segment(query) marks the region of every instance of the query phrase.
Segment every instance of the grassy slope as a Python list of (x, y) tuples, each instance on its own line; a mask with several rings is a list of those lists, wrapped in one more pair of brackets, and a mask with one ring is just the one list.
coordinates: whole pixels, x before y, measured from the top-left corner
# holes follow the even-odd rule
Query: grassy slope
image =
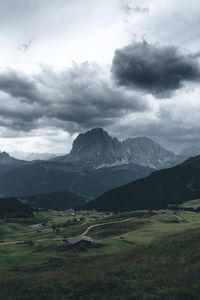
[(86, 209), (95, 209), (101, 211), (123, 211), (143, 209), (156, 209), (167, 208), (168, 204), (181, 204), (186, 201), (200, 198), (200, 188), (199, 184), (200, 174), (200, 156), (189, 159), (183, 163), (172, 168), (157, 171), (152, 173), (148, 176), (134, 181), (125, 185), (112, 189), (106, 192), (83, 206)]
[(67, 189), (77, 194), (83, 195), (89, 199), (97, 196), (114, 187), (116, 187), (150, 174), (152, 169), (137, 165), (115, 166), (109, 168), (93, 170), (87, 169), (80, 166), (74, 166), (68, 163), (61, 163), (50, 161), (41, 161), (14, 168), (2, 176), (0, 182), (0, 190), (2, 195), (10, 197), (23, 197), (29, 195), (36, 195), (45, 193), (49, 193), (65, 189)]
[[(60, 228), (59, 236), (68, 236), (81, 233), (89, 224), (84, 224), (92, 220), (96, 223), (115, 220), (122, 218), (128, 218), (135, 215), (134, 219), (125, 223), (121, 223), (94, 228), (87, 234), (96, 240), (100, 247), (84, 250), (77, 249), (73, 250), (67, 248), (64, 242), (52, 241), (28, 243), (21, 245), (10, 245), (0, 247), (0, 299), (122, 299), (199, 299), (200, 289), (200, 256), (199, 252), (200, 242), (200, 214), (188, 212), (178, 212), (176, 217), (171, 211), (159, 211), (149, 217), (147, 213), (136, 214), (131, 212), (117, 215), (102, 219), (100, 214), (93, 213), (84, 215), (82, 223)], [(1, 238), (11, 240), (14, 233), (16, 238), (19, 232), (25, 238), (25, 233), (32, 232), (27, 240), (36, 239), (40, 236), (53, 236), (46, 227), (38, 236), (33, 229), (21, 224), (1, 224), (10, 231), (1, 233)], [(67, 219), (74, 219), (66, 211), (63, 218), (58, 217), (56, 212), (52, 211), (50, 213), (44, 212), (42, 216), (37, 216), (37, 220), (44, 217), (49, 219), (60, 226), (65, 224)], [(14, 230), (11, 226), (15, 226)]]
[(200, 206), (200, 199), (196, 199), (196, 200), (187, 201), (180, 205), (178, 206), (181, 208), (189, 208), (190, 207), (195, 208), (199, 208)]

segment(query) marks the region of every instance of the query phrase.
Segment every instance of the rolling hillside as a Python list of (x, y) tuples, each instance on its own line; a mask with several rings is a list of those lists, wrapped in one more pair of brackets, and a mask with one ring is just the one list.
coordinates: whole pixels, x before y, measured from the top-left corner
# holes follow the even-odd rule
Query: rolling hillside
[(178, 204), (188, 200), (197, 199), (200, 197), (200, 156), (192, 158), (177, 166), (172, 168), (154, 172), (147, 177), (135, 181), (115, 189), (110, 190), (84, 206), (84, 208), (89, 209), (116, 211), (120, 211), (144, 209), (158, 209), (167, 207), (167, 204)]
[(67, 190), (58, 191), (58, 192), (42, 194), (24, 197), (23, 198), (19, 198), (19, 200), (25, 202), (34, 207), (36, 207), (46, 209), (56, 209), (63, 210), (77, 207), (78, 206), (82, 205), (86, 202), (85, 198), (78, 195)]
[(91, 169), (87, 169), (79, 166), (75, 166), (69, 163), (61, 163), (50, 161), (46, 162), (43, 161), (18, 167), (11, 170), (2, 176), (0, 178), (0, 193), (2, 197), (21, 197), (29, 195), (35, 195), (45, 193), (49, 193), (67, 189), (74, 193), (82, 195), (89, 199), (93, 198), (114, 187), (116, 187), (145, 176), (149, 175), (152, 171), (152, 169), (134, 164), (109, 167), (110, 168)]
[(12, 198), (8, 198), (6, 199), (0, 199), (0, 218), (4, 218), (8, 217), (11, 218), (21, 218), (32, 217), (33, 210), (29, 205), (22, 203), (16, 199)]

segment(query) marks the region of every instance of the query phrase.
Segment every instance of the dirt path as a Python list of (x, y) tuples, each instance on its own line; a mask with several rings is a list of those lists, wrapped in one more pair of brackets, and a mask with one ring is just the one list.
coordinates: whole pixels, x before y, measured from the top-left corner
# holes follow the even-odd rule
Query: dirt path
[[(106, 225), (120, 223), (126, 222), (133, 219), (135, 217), (133, 217), (123, 220), (108, 222), (96, 224), (90, 226), (81, 234), (82, 236), (87, 234), (92, 228)], [(60, 237), (62, 238), (49, 238), (43, 239), (31, 240), (34, 242), (53, 241), (51, 240), (57, 241), (55, 240), (60, 241), (66, 239), (64, 238)], [(22, 244), (26, 242), (27, 241), (10, 241), (8, 242), (4, 242), (0, 243), (0, 246), (8, 245), (13, 244)]]
[(133, 217), (123, 220), (109, 222), (96, 224), (94, 225), (89, 226), (84, 232), (82, 235), (86, 235), (92, 228), (101, 226), (111, 224), (121, 223), (126, 222), (133, 219), (135, 217)]
[(184, 220), (179, 216), (175, 215), (174, 215), (176, 218), (182, 221)]

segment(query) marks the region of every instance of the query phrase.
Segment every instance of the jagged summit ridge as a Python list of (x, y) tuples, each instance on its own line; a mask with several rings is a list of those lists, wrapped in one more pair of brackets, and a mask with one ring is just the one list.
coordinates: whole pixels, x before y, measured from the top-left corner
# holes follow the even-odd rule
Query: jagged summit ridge
[(15, 159), (11, 157), (10, 156), (7, 152), (3, 151), (4, 152), (0, 151), (0, 165), (8, 164), (12, 163)]
[(80, 161), (85, 164), (89, 166), (97, 167), (101, 165), (108, 164), (112, 164), (119, 160), (120, 162), (123, 157), (121, 144), (116, 138), (112, 138), (108, 133), (101, 128), (96, 128), (81, 134), (74, 140), (72, 148), (69, 157), (72, 161)]
[(169, 151), (162, 147), (158, 144), (147, 137), (143, 137), (129, 138), (121, 142), (116, 138), (111, 136), (102, 128), (94, 128), (84, 133), (80, 133), (73, 143), (72, 149), (69, 155), (62, 157), (61, 161), (70, 162), (81, 165), (94, 168), (106, 167), (116, 165), (130, 164), (132, 163), (157, 169), (171, 166), (177, 163), (178, 157), (173, 152)]
[(148, 166), (154, 168), (161, 168), (165, 166), (167, 167), (170, 162), (172, 162), (177, 159), (177, 156), (172, 152), (167, 150), (155, 142), (150, 139), (146, 137), (137, 137), (135, 138), (129, 138), (126, 140), (122, 142), (123, 150), (124, 148), (124, 153), (126, 153), (128, 161), (130, 161), (133, 163), (137, 163), (144, 166)]

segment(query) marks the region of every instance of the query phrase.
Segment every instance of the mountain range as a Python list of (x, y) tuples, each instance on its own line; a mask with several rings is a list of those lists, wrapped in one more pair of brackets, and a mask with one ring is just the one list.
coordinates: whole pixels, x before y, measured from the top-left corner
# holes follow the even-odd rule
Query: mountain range
[(74, 140), (71, 152), (67, 155), (56, 158), (54, 161), (67, 162), (92, 168), (99, 168), (133, 163), (152, 168), (157, 169), (173, 166), (180, 162), (183, 158), (180, 156), (176, 155), (172, 152), (167, 150), (147, 137), (143, 137), (129, 138), (121, 142), (116, 138), (111, 137), (106, 131), (101, 128), (95, 128), (84, 133), (79, 134), (77, 138)]
[(3, 175), (11, 170), (20, 166), (23, 166), (29, 164), (29, 162), (22, 160), (17, 159), (13, 157), (12, 157), (7, 153), (5, 151), (3, 152), (0, 151), (0, 176)]
[[(54, 158), (48, 161), (43, 161), (37, 160), (29, 162), (24, 160), (15, 159), (5, 152), (0, 152), (0, 197), (21, 197), (51, 193), (67, 190), (75, 195), (85, 197), (88, 201), (97, 197), (109, 190), (123, 185), (143, 177), (147, 176), (157, 169), (160, 169), (173, 166), (184, 160), (184, 156), (178, 156), (146, 137), (129, 138), (121, 142), (116, 138), (110, 136), (106, 131), (101, 128), (95, 128), (84, 133), (79, 134), (77, 138), (74, 140), (71, 152), (68, 154)], [(68, 200), (74, 198), (68, 195)]]
[(41, 160), (49, 160), (57, 156), (61, 155), (62, 154), (52, 153), (39, 153), (29, 152), (15, 151), (11, 151), (13, 152), (9, 152), (9, 155), (17, 159), (22, 160), (28, 161)]

